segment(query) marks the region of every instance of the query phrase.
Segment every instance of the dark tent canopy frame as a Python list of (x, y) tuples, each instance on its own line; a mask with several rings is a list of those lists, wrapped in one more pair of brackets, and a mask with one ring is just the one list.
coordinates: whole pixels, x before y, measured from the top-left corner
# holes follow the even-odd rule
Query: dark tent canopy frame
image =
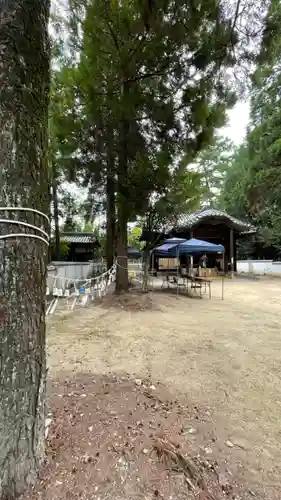
[[(200, 240), (193, 238), (188, 240), (180, 238), (171, 238), (166, 240), (165, 240), (163, 244), (157, 247), (152, 251), (156, 257), (165, 258), (177, 258), (177, 276), (179, 267), (178, 263), (180, 255), (188, 255), (192, 256), (196, 254), (215, 253), (224, 253), (225, 249), (223, 245), (211, 243), (206, 241)], [(222, 275), (222, 300), (224, 295), (224, 280)], [(177, 291), (178, 293), (178, 286)]]
[(182, 239), (172, 238), (166, 240), (161, 246), (157, 247), (153, 250), (155, 256), (162, 257), (176, 257), (180, 254), (185, 254), (192, 255), (200, 253), (224, 253), (225, 249), (223, 245), (219, 245), (205, 241), (196, 239), (192, 239), (188, 240)]

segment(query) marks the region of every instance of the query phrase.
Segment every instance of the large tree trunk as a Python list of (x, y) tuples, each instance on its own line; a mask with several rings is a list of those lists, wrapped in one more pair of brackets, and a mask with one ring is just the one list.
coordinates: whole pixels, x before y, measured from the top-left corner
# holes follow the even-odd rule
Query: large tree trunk
[(126, 292), (128, 289), (128, 269), (127, 246), (127, 226), (126, 207), (125, 203), (119, 202), (117, 217), (117, 262), (116, 285), (116, 293)]
[(107, 214), (106, 237), (106, 248), (107, 268), (110, 269), (113, 265), (114, 261), (115, 247), (116, 224), (115, 205), (115, 184), (114, 180), (111, 175), (107, 174)]
[(147, 293), (149, 288), (149, 277), (150, 257), (150, 253), (149, 248), (150, 247), (146, 246), (143, 251), (143, 277), (142, 288), (143, 292)]
[[(116, 285), (116, 292), (118, 293), (127, 291), (129, 283), (128, 280), (128, 268), (127, 247), (128, 233), (127, 229), (128, 225), (128, 151), (129, 129), (129, 121), (127, 116), (124, 116), (120, 124), (120, 144), (119, 159), (117, 181), (117, 262)], [(124, 85), (123, 92), (125, 101), (128, 99), (129, 89), (126, 83)]]
[[(39, 240), (21, 237), (0, 240), (0, 472), (0, 499), (13, 498), (34, 482), (44, 458), (45, 406), (45, 379), (46, 373), (45, 350), (45, 301), (47, 245)], [(49, 12), (49, 0), (0, 0), (0, 207), (13, 206), (35, 208), (45, 213), (49, 212), (47, 152), (47, 134), (49, 86), (49, 53), (47, 27)], [(0, 218), (16, 219), (46, 228), (43, 217), (27, 212), (8, 212), (1, 209)], [(33, 231), (20, 225), (0, 223), (0, 234), (29, 232)]]
[(115, 253), (116, 243), (116, 215), (115, 192), (116, 188), (115, 175), (114, 152), (113, 131), (108, 128), (107, 153), (107, 171), (106, 173), (107, 177), (106, 182), (107, 214), (106, 237), (106, 248), (107, 268), (109, 269), (113, 266)]
[(52, 168), (52, 192), (53, 210), (53, 214), (55, 229), (55, 253), (54, 251), (55, 260), (58, 261), (60, 260), (60, 238), (59, 217), (58, 195), (57, 190), (57, 177), (56, 168), (54, 165)]

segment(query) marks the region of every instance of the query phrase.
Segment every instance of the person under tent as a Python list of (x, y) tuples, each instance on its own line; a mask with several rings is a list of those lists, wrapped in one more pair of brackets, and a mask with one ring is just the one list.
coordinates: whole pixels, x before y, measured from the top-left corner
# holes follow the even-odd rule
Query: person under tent
[(208, 262), (208, 258), (206, 254), (203, 254), (200, 258), (199, 262), (199, 266), (204, 269), (208, 268), (207, 267)]

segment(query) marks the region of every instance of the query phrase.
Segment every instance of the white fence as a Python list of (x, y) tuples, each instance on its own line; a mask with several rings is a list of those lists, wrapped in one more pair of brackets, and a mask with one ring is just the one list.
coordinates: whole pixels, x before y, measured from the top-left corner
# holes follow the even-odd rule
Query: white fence
[(275, 262), (271, 260), (243, 260), (237, 262), (237, 272), (240, 273), (250, 274), (263, 275), (271, 274), (272, 275), (281, 275), (281, 262)]

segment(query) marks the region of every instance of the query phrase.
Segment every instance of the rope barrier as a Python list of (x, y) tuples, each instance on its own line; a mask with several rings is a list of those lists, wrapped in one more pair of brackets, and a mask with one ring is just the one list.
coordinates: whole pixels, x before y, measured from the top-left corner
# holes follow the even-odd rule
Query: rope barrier
[[(68, 278), (59, 276), (59, 274), (55, 276), (48, 273), (48, 276), (54, 279), (53, 288), (53, 298), (47, 308), (46, 315), (53, 314), (58, 304), (58, 297), (64, 296), (69, 299), (70, 294), (68, 289), (63, 290), (56, 287), (58, 279), (66, 283), (66, 288), (71, 282), (74, 284), (75, 292), (75, 298), (71, 308), (73, 309), (82, 291), (81, 295), (84, 294), (83, 305), (86, 305), (88, 296), (85, 292), (92, 289), (94, 290), (99, 289), (99, 296), (105, 293), (109, 285), (115, 280), (117, 260), (116, 261), (112, 268), (98, 276), (90, 278), (79, 278), (72, 280)], [(15, 219), (7, 218), (0, 218), (0, 224), (16, 225), (33, 231), (40, 234), (32, 234), (21, 232), (0, 235), (0, 240), (22, 237), (23, 238), (30, 238), (42, 241), (44, 243), (49, 247), (50, 236), (42, 227)], [(0, 212), (29, 212), (44, 218), (50, 226), (50, 221), (47, 215), (36, 209), (25, 207), (0, 207)], [(83, 286), (78, 289), (78, 283), (82, 283)], [(47, 285), (46, 295), (49, 295), (49, 289)]]
[[(58, 297), (67, 299), (67, 306), (69, 299), (75, 297), (70, 308), (73, 310), (78, 300), (80, 300), (82, 306), (85, 306), (90, 295), (93, 300), (96, 294), (100, 297), (106, 294), (109, 285), (115, 281), (116, 271), (116, 263), (109, 270), (96, 277), (88, 278), (79, 278), (71, 280), (71, 279), (59, 276), (59, 274), (55, 276), (49, 274), (49, 277), (54, 277), (53, 290), (52, 292), (53, 298), (47, 309), (46, 314), (47, 315), (53, 314), (59, 302)], [(74, 293), (70, 293), (68, 289), (57, 288), (56, 285), (58, 279), (67, 282), (66, 287), (67, 287), (69, 283), (73, 283), (74, 287)], [(47, 286), (46, 295), (49, 295), (49, 290)], [(82, 283), (82, 286), (78, 287), (78, 283)]]
[[(116, 265), (122, 269), (126, 270), (130, 270), (129, 269), (128, 265), (127, 267), (121, 266), (116, 260)], [(141, 265), (139, 268), (138, 266), (138, 269), (142, 269)]]
[(117, 267), (120, 267), (121, 269), (128, 270), (128, 265), (127, 267), (121, 266), (118, 262), (117, 260), (116, 263)]
[[(53, 314), (59, 302), (59, 298), (66, 298), (66, 306), (68, 307), (69, 303), (69, 299), (74, 298), (73, 303), (69, 306), (72, 311), (78, 302), (84, 307), (91, 296), (93, 300), (97, 296), (100, 298), (107, 293), (108, 287), (115, 281), (117, 268), (118, 267), (128, 270), (129, 269), (120, 265), (117, 260), (111, 268), (100, 275), (90, 278), (80, 278), (72, 279), (65, 277), (61, 277), (58, 275), (49, 274), (48, 276), (54, 279), (53, 288), (53, 293), (52, 291), (53, 298), (47, 309), (46, 315)], [(57, 288), (56, 286), (59, 279), (68, 286), (69, 283), (72, 283), (74, 287), (74, 292), (72, 293), (66, 288)], [(134, 280), (141, 283), (139, 279)]]

